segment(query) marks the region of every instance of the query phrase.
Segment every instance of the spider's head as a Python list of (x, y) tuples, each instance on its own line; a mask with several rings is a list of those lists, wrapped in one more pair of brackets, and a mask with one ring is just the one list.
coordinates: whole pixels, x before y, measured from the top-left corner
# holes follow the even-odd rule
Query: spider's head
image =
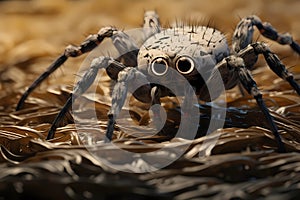
[(205, 50), (198, 46), (196, 51), (192, 44), (183, 48), (173, 49), (151, 49), (141, 48), (138, 57), (138, 66), (139, 70), (146, 74), (157, 78), (170, 77), (170, 73), (178, 73), (183, 76), (189, 81), (199, 79), (199, 74), (203, 75), (203, 73), (209, 73), (215, 65), (215, 61), (211, 55), (205, 52)]
[[(207, 79), (212, 71), (217, 62), (219, 62), (229, 54), (229, 49), (224, 35), (220, 32), (212, 28), (205, 27), (183, 26), (184, 27), (179, 27), (164, 29), (148, 38), (140, 49), (138, 57), (138, 67), (140, 71), (153, 77), (162, 77), (167, 75), (171, 71), (175, 71), (186, 78), (188, 81), (199, 80), (201, 75), (203, 79)], [(198, 82), (194, 84), (199, 84)]]

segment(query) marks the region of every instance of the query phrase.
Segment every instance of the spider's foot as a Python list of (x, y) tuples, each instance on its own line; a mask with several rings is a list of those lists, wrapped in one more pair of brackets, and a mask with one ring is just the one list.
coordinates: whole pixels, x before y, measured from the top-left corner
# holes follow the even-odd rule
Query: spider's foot
[(106, 143), (111, 142), (113, 134), (115, 121), (114, 118), (115, 117), (111, 114), (109, 114), (108, 117), (109, 120), (108, 121), (107, 129), (106, 133), (106, 137), (104, 138), (104, 142)]

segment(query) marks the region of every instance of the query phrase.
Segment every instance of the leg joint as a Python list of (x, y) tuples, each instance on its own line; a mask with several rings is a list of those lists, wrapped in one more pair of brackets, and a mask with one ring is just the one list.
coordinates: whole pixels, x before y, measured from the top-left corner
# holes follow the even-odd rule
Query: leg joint
[(91, 64), (91, 68), (95, 68), (99, 69), (103, 68), (107, 68), (112, 61), (113, 63), (113, 59), (109, 57), (106, 57), (103, 56), (96, 58), (92, 60)]
[(258, 43), (254, 43), (250, 45), (252, 46), (254, 50), (257, 55), (259, 54), (263, 54), (270, 53), (271, 51), (269, 47), (266, 43), (262, 42), (256, 42)]
[(118, 30), (114, 27), (107, 26), (109, 27), (104, 27), (99, 30), (98, 33), (98, 41), (102, 41), (105, 37), (112, 37)]
[(72, 45), (68, 45), (65, 49), (64, 55), (68, 57), (76, 57), (82, 54), (81, 49), (80, 51), (80, 47), (77, 47)]
[(233, 56), (227, 56), (229, 57), (225, 58), (227, 63), (227, 65), (230, 70), (236, 68), (244, 67), (245, 65), (244, 61), (241, 57)]

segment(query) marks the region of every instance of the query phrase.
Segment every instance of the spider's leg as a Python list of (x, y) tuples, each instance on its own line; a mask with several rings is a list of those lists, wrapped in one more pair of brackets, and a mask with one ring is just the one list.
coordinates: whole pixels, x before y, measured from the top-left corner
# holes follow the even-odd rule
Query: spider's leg
[(115, 33), (111, 38), (114, 46), (118, 52), (120, 56), (117, 60), (121, 62), (126, 66), (137, 66), (137, 57), (139, 48), (138, 46), (132, 38), (124, 32), (122, 31), (118, 31), (116, 35)]
[(44, 80), (60, 66), (66, 61), (68, 57), (64, 54), (63, 54), (58, 58), (57, 58), (55, 62), (51, 64), (49, 68), (33, 82), (30, 86), (24, 93), (21, 97), (16, 107), (16, 111), (20, 110), (23, 106), (25, 101), (29, 95), (35, 88), (39, 86), (40, 83)]
[(195, 93), (195, 88), (192, 87), (188, 85), (189, 86), (184, 87), (184, 98), (180, 110), (181, 108), (181, 119), (179, 129), (176, 135), (176, 137), (178, 137), (192, 140), (195, 139), (195, 134), (197, 131), (199, 127), (199, 118), (200, 114), (198, 109), (194, 109), (195, 103), (198, 102)]
[(90, 35), (86, 38), (84, 42), (82, 42), (80, 46), (75, 46), (71, 45), (67, 46), (63, 54), (58, 57), (49, 67), (46, 71), (37, 78), (25, 92), (22, 96), (17, 105), (16, 110), (20, 110), (23, 106), (25, 101), (29, 95), (36, 87), (40, 85), (43, 80), (44, 80), (52, 73), (58, 68), (70, 57), (76, 57), (88, 52), (92, 50), (96, 47), (102, 42), (104, 38), (108, 38), (113, 36), (117, 31), (117, 29), (113, 27), (105, 27), (101, 29), (100, 29), (98, 33)]
[(286, 152), (285, 147), (273, 118), (269, 112), (267, 107), (264, 102), (264, 101), (255, 81), (253, 79), (249, 71), (245, 66), (243, 59), (239, 57), (234, 56), (230, 56), (226, 58), (225, 58), (227, 62), (228, 68), (234, 70), (234, 72), (238, 74), (239, 79), (242, 85), (246, 90), (246, 91), (254, 97), (257, 103), (264, 115), (277, 142), (278, 146), (278, 151), (281, 152)]
[(232, 48), (235, 53), (237, 53), (241, 50), (245, 48), (250, 44), (252, 43), (253, 35), (253, 28), (255, 25), (262, 35), (283, 45), (288, 44), (293, 50), (299, 54), (300, 54), (300, 45), (296, 42), (293, 40), (292, 36), (288, 33), (282, 34), (278, 33), (276, 29), (269, 23), (265, 22), (262, 22), (260, 18), (254, 15), (243, 18), (240, 22), (239, 22), (234, 32), (232, 40)]
[(112, 104), (109, 112), (108, 113), (108, 124), (106, 133), (106, 137), (105, 142), (111, 141), (113, 133), (115, 121), (125, 102), (128, 90), (128, 83), (134, 76), (134, 75), (131, 70), (128, 70), (131, 68), (125, 68), (123, 71), (119, 72), (118, 77), (117, 83), (115, 85), (113, 89), (112, 96)]
[(159, 129), (163, 128), (164, 122), (161, 117), (160, 108), (161, 110), (161, 99), (160, 101), (161, 95), (161, 91), (159, 87), (157, 86), (153, 86), (150, 93), (151, 97), (151, 106), (152, 104), (151, 110), (153, 114), (153, 119), (152, 119), (154, 127), (157, 130), (161, 130)]
[[(104, 68), (108, 69), (109, 68), (114, 68), (114, 70), (110, 70), (111, 73), (116, 73), (121, 70), (123, 69), (121, 64), (108, 57), (100, 57), (93, 60), (90, 67), (83, 76), (80, 81), (78, 81), (74, 88), (74, 89), (67, 101), (53, 122), (47, 136), (47, 140), (53, 138), (56, 130), (59, 126), (60, 123), (76, 98), (83, 94), (91, 85), (94, 81), (96, 77), (99, 70), (99, 69)], [(116, 77), (118, 75), (114, 74), (112, 76), (112, 77)]]
[(158, 14), (154, 11), (146, 11), (144, 14), (144, 21), (143, 28), (149, 28), (155, 30), (157, 32), (159, 32), (161, 28), (161, 26)]
[(108, 126), (107, 128), (105, 141), (108, 142), (112, 140), (114, 125), (116, 121), (116, 119), (120, 112), (125, 102), (127, 95), (128, 90), (130, 91), (133, 85), (131, 84), (136, 84), (137, 82), (142, 83), (143, 86), (136, 90), (133, 94), (136, 98), (141, 92), (144, 94), (141, 100), (145, 102), (151, 102), (151, 87), (147, 80), (146, 76), (136, 69), (131, 67), (127, 67), (123, 69), (123, 70), (119, 72), (117, 81), (113, 89), (112, 96), (112, 104), (109, 112), (108, 113)]
[(275, 74), (288, 82), (294, 89), (297, 93), (299, 96), (300, 94), (300, 87), (296, 81), (295, 80), (292, 73), (289, 72), (285, 66), (280, 60), (276, 54), (272, 52), (268, 46), (264, 43), (258, 42), (253, 44), (249, 45), (244, 49), (238, 53), (238, 56), (242, 57), (245, 61), (248, 60), (256, 60), (258, 55), (261, 54), (263, 55), (267, 63), (270, 68)]
[(155, 34), (160, 32), (161, 30), (161, 25), (158, 14), (154, 11), (150, 10), (152, 11), (145, 11), (144, 16), (144, 20), (142, 32), (142, 36), (140, 45), (141, 45), (150, 37)]

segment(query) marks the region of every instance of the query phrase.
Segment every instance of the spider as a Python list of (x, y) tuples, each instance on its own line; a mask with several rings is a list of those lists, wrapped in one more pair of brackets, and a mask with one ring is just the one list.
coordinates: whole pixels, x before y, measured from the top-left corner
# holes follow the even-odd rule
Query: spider
[[(161, 28), (159, 17), (155, 11), (146, 11), (144, 15), (144, 23), (143, 27), (145, 38), (143, 45), (137, 46), (126, 33), (114, 27), (102, 27), (97, 34), (90, 35), (78, 46), (68, 45), (62, 54), (52, 63), (48, 69), (35, 80), (22, 96), (15, 110), (21, 109), (28, 95), (44, 80), (70, 57), (76, 57), (93, 50), (106, 38), (111, 38), (116, 48), (121, 52), (127, 52), (118, 59), (102, 56), (94, 59), (89, 68), (75, 86), (73, 91), (54, 121), (46, 138), (52, 139), (58, 126), (75, 99), (87, 90), (94, 81), (99, 69), (105, 69), (110, 78), (116, 81), (112, 94), (112, 104), (108, 116), (108, 123), (106, 134), (107, 141), (111, 141), (114, 129), (115, 121), (123, 105), (128, 89), (128, 83), (137, 80), (143, 81), (144, 85), (133, 92), (133, 96), (139, 101), (150, 104), (160, 104), (160, 97), (175, 95), (171, 91), (161, 85), (148, 83), (150, 78), (162, 79), (172, 68), (180, 74), (191, 84), (199, 100), (210, 101), (217, 97), (209, 96), (206, 84), (214, 79), (215, 70), (220, 73), (226, 90), (230, 89), (239, 84), (255, 99), (269, 126), (278, 144), (278, 152), (285, 152), (285, 147), (280, 136), (276, 125), (266, 106), (256, 83), (250, 73), (260, 54), (264, 56), (265, 60), (272, 71), (291, 85), (300, 96), (300, 88), (291, 74), (275, 53), (263, 42), (252, 42), (254, 29), (255, 26), (262, 35), (283, 45), (287, 44), (300, 55), (300, 45), (293, 40), (290, 34), (279, 34), (271, 24), (264, 22), (258, 17), (254, 15), (242, 18), (238, 24), (233, 34), (231, 48), (230, 48), (222, 32), (208, 26), (182, 25), (165, 29)], [(204, 80), (200, 73), (206, 73), (209, 78)]]

